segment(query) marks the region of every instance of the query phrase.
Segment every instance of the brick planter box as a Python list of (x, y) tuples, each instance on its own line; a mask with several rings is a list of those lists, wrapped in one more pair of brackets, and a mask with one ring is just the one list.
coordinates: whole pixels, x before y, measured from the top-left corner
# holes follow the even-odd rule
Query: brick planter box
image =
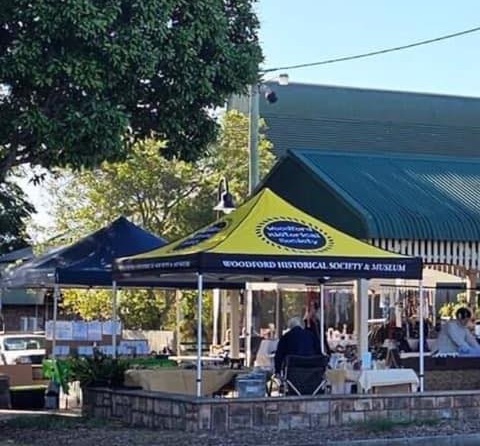
[[(475, 390), (480, 389), (480, 358), (474, 357), (470, 358), (466, 357), (458, 357), (454, 358), (444, 357), (435, 358), (431, 357), (425, 357), (425, 390), (431, 391), (468, 390)], [(415, 370), (418, 375), (419, 369), (418, 358), (409, 358), (407, 359), (402, 359), (402, 366), (406, 368), (411, 368)]]
[(316, 397), (299, 397), (232, 399), (223, 398), (213, 399), (200, 399), (185, 396), (135, 390), (114, 390), (103, 388), (94, 388), (85, 390), (84, 411), (86, 415), (107, 419), (120, 420), (130, 425), (147, 427), (193, 431), (223, 431), (254, 427), (276, 429), (327, 427), (339, 426), (353, 422), (362, 422), (380, 418), (398, 421), (475, 418), (480, 416), (480, 391), (450, 391), (409, 394), (383, 395), (324, 395)]

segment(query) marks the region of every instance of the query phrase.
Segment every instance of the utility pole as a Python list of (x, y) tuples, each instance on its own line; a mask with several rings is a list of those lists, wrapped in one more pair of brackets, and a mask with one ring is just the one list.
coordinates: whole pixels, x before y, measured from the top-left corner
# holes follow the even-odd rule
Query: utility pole
[[(274, 103), (278, 100), (276, 94), (260, 82), (251, 84), (249, 94), (249, 143), (248, 147), (249, 151), (249, 177), (248, 188), (249, 196), (252, 196), (260, 181), (260, 160), (258, 147), (259, 137), (259, 94), (262, 87), (266, 92), (266, 100), (270, 103)], [(245, 342), (246, 362), (247, 368), (250, 364), (252, 356), (251, 345), (251, 339), (253, 332), (253, 291), (250, 285), (246, 284), (246, 292), (245, 301), (246, 305), (245, 318), (245, 327), (246, 335)], [(283, 74), (277, 79), (280, 85), (288, 85), (288, 75)], [(238, 310), (232, 306), (231, 308), (232, 314)], [(233, 331), (233, 324), (232, 327), (232, 338), (238, 334)]]
[[(260, 180), (259, 169), (258, 136), (259, 114), (259, 95), (260, 85), (256, 83), (250, 86), (249, 93), (249, 142), (248, 146), (249, 152), (249, 166), (248, 189), (249, 197), (253, 195), (254, 191)], [(253, 315), (253, 292), (249, 284), (246, 284), (245, 297), (245, 305), (246, 307), (244, 323), (245, 327), (245, 361), (247, 367), (251, 366), (251, 358), (252, 354), (251, 349), (252, 323)], [(234, 313), (239, 311), (237, 298), (236, 302), (231, 301), (232, 321)], [(232, 323), (232, 339), (239, 336), (239, 328), (237, 323), (235, 332), (233, 329), (234, 325)]]
[(259, 84), (254, 84), (250, 86), (249, 99), (249, 184), (248, 182), (249, 190), (249, 195), (252, 195), (254, 190), (259, 182), (259, 164), (258, 141), (259, 110)]

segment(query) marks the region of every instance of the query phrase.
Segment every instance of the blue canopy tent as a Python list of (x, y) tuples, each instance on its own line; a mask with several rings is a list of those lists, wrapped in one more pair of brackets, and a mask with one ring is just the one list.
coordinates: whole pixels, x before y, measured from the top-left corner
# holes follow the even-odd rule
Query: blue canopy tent
[[(2, 279), (1, 288), (54, 288), (54, 306), (53, 315), (54, 333), (57, 316), (58, 300), (60, 287), (93, 287), (112, 288), (112, 319), (116, 321), (116, 296), (117, 282), (112, 275), (112, 265), (115, 258), (125, 256), (137, 254), (161, 247), (167, 243), (164, 239), (156, 236), (133, 224), (124, 217), (120, 217), (107, 226), (83, 238), (74, 244), (52, 250), (17, 267), (9, 272)], [(128, 281), (122, 281), (118, 286), (153, 286), (148, 282), (129, 284)], [(115, 329), (113, 331), (112, 342), (115, 352), (116, 342)], [(55, 336), (52, 343), (55, 350)]]
[(158, 248), (166, 244), (165, 240), (150, 233), (130, 222), (125, 217), (120, 217), (110, 224), (70, 245), (52, 250), (21, 265), (13, 270), (3, 278), (3, 287), (14, 288), (37, 288), (54, 287), (54, 285), (82, 287), (110, 287), (113, 281), (112, 274), (112, 264), (115, 258), (142, 252)]
[[(116, 301), (117, 287), (130, 288), (196, 288), (196, 282), (187, 283), (175, 281), (169, 281), (153, 275), (139, 279), (117, 278), (113, 277), (112, 266), (115, 258), (135, 255), (159, 248), (167, 243), (164, 239), (153, 234), (132, 223), (123, 217), (119, 217), (110, 224), (70, 245), (54, 249), (40, 256), (26, 262), (4, 274), (0, 283), (0, 289), (25, 288), (34, 289), (53, 288), (54, 306), (53, 312), (54, 330), (57, 317), (57, 306), (61, 288), (112, 288), (112, 319), (116, 321)], [(226, 285), (224, 283), (211, 282), (205, 287), (212, 288)], [(115, 334), (112, 338), (112, 343), (115, 353), (116, 341)], [(243, 285), (231, 284), (231, 288), (243, 288)], [(54, 347), (56, 342), (54, 338)]]

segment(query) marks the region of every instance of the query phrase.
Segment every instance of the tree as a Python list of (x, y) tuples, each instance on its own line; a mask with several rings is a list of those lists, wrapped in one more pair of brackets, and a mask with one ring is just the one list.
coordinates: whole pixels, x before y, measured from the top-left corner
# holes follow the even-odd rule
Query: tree
[(0, 255), (10, 251), (28, 246), (25, 230), (25, 220), (34, 210), (32, 205), (25, 201), (23, 193), (18, 185), (10, 181), (0, 183)]
[[(164, 237), (174, 239), (209, 223), (215, 216), (212, 208), (216, 204), (218, 183), (223, 176), (227, 174), (231, 191), (239, 204), (248, 197), (248, 118), (241, 113), (233, 111), (226, 114), (222, 122), (218, 142), (210, 147), (206, 156), (194, 163), (185, 162), (176, 158), (169, 160), (162, 156), (163, 144), (152, 139), (137, 143), (124, 162), (103, 163), (99, 169), (80, 172), (64, 171), (62, 177), (53, 179), (47, 186), (53, 199), (52, 213), (55, 217), (56, 233), (73, 232), (73, 239), (100, 228), (119, 216), (124, 215), (143, 227)], [(265, 175), (274, 163), (274, 157), (271, 151), (272, 146), (261, 131), (259, 145), (261, 175)], [(265, 129), (262, 121), (259, 129)]]
[(64, 311), (70, 314), (78, 315), (87, 321), (97, 319), (103, 320), (111, 318), (112, 306), (112, 292), (109, 290), (98, 290), (90, 289), (86, 291), (69, 289), (69, 290), (62, 290), (62, 298), (61, 305)]
[(97, 166), (104, 160), (114, 161), (126, 158), (131, 142), (151, 136), (168, 141), (162, 152), (165, 157), (192, 160), (198, 158), (215, 136), (216, 124), (208, 109), (223, 106), (229, 94), (244, 92), (245, 86), (257, 80), (259, 63), (262, 59), (257, 33), (259, 24), (252, 8), (253, 0), (110, 0), (102, 2), (95, 0), (17, 0), (2, 3), (0, 15), (0, 182), (4, 181), (13, 166), (28, 163), (50, 169), (56, 166), (77, 168)]
[[(137, 143), (125, 161), (116, 163), (104, 162), (99, 169), (79, 173), (68, 171), (49, 185), (50, 193), (54, 201), (52, 212), (56, 221), (55, 231), (64, 234), (69, 231), (71, 241), (108, 223), (122, 214), (150, 231), (171, 239), (175, 239), (211, 222), (216, 217), (212, 209), (216, 202), (218, 184), (222, 176), (228, 174), (230, 187), (239, 203), (247, 198), (248, 182), (248, 118), (237, 112), (229, 112), (223, 118), (218, 141), (209, 148), (207, 155), (192, 164), (176, 159), (167, 160), (161, 153), (163, 144), (152, 140)], [(149, 294), (122, 291), (119, 313), (126, 327), (133, 328), (157, 328), (161, 325), (171, 327), (175, 319), (173, 313), (174, 297), (168, 292), (156, 291)], [(65, 290), (64, 309), (86, 318), (107, 317), (110, 313), (111, 293), (104, 293), (94, 297), (94, 291), (71, 291)], [(192, 334), (195, 310), (193, 294), (185, 293), (183, 304), (183, 329), (186, 334)], [(261, 132), (259, 151), (261, 163), (260, 171), (263, 176), (271, 167), (275, 159), (271, 151), (272, 146)], [(206, 322), (211, 321), (211, 299), (209, 295), (205, 301)]]
[[(164, 324), (168, 325), (175, 321), (168, 319), (167, 315), (175, 300), (174, 291), (168, 291), (156, 292), (152, 290), (120, 290), (120, 295), (119, 316), (122, 321), (125, 328), (130, 329), (139, 329), (152, 330), (161, 328)], [(111, 318), (112, 310), (112, 292), (109, 290), (64, 290), (62, 304), (62, 309), (67, 313), (77, 315), (86, 320), (100, 319), (105, 320)]]
[(178, 206), (193, 206), (197, 195), (204, 182), (204, 173), (200, 166), (175, 159), (169, 161), (162, 156), (163, 144), (150, 139), (136, 144), (124, 162), (114, 163), (103, 162), (101, 168), (93, 171), (84, 171), (78, 174), (71, 172), (59, 180), (54, 180), (50, 186), (54, 199), (53, 211), (56, 217), (56, 230), (60, 233), (68, 231), (75, 237), (95, 230), (107, 224), (122, 214), (146, 229), (166, 237), (176, 238), (183, 229), (178, 224)]

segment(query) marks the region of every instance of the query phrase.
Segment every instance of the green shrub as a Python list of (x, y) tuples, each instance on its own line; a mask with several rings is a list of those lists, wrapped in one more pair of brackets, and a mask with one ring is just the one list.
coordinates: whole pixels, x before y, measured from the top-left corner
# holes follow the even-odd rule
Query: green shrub
[(91, 386), (118, 387), (124, 385), (124, 374), (126, 370), (131, 368), (140, 369), (150, 369), (162, 367), (176, 367), (176, 362), (167, 359), (149, 358), (113, 358), (102, 353), (98, 349), (94, 349), (94, 353), (92, 357), (73, 355), (67, 359), (57, 360), (45, 360), (43, 364), (43, 373), (45, 377), (57, 383), (61, 386), (65, 393), (68, 393), (68, 382), (79, 381), (82, 387)]
[(70, 371), (70, 381), (80, 381), (81, 386), (98, 386), (115, 387), (122, 386), (124, 382), (124, 373), (129, 367), (129, 361), (126, 359), (113, 358), (102, 353), (98, 350), (94, 348), (94, 353), (92, 357), (82, 356), (75, 356), (68, 359)]

